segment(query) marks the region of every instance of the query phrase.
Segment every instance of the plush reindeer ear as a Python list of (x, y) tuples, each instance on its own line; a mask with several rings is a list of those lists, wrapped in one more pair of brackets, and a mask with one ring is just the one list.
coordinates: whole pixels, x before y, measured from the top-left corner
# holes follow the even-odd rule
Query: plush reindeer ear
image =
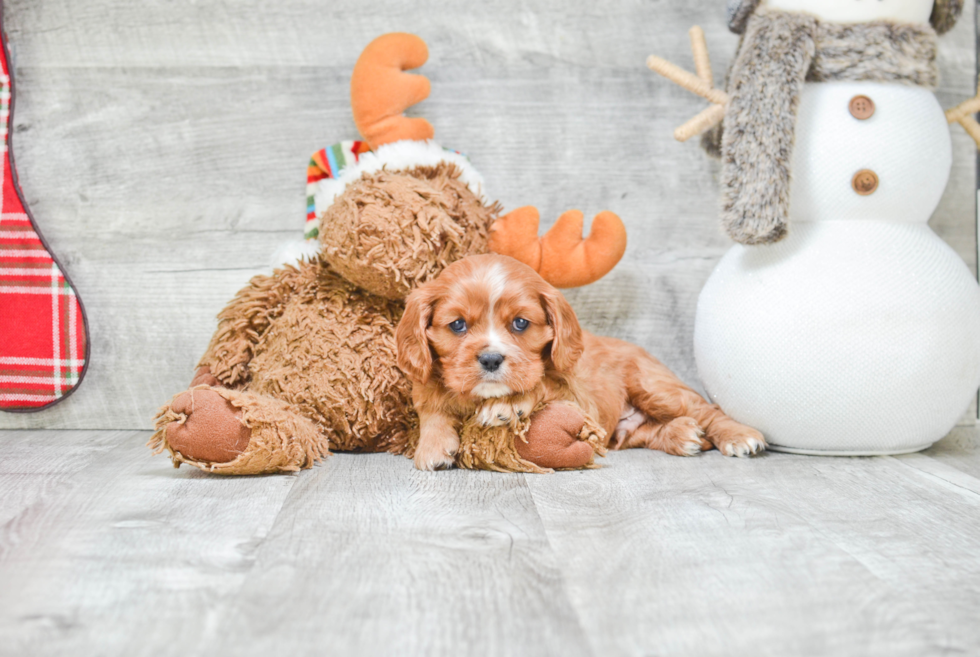
[(930, 22), (937, 34), (943, 34), (954, 27), (962, 12), (963, 6), (963, 0), (936, 0), (933, 9)]
[(413, 382), (424, 384), (428, 382), (432, 371), (433, 359), (426, 332), (431, 322), (435, 296), (424, 286), (413, 291), (407, 298), (405, 312), (396, 329), (396, 344), (398, 365)]
[(550, 358), (555, 368), (560, 372), (570, 372), (582, 354), (584, 347), (581, 327), (571, 306), (561, 293), (554, 287), (542, 293), (542, 304), (546, 313), (548, 321), (554, 333), (554, 337), (551, 345)]
[(749, 17), (752, 15), (759, 4), (760, 0), (727, 0), (727, 4), (726, 8), (728, 27), (733, 33), (740, 34), (744, 34)]

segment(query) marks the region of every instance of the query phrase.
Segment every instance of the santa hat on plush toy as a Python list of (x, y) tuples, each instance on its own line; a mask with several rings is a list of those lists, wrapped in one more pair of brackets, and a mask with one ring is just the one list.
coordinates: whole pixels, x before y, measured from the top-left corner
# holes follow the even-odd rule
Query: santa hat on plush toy
[[(277, 254), (277, 263), (304, 256), (311, 257), (318, 252), (319, 219), (351, 183), (380, 170), (398, 171), (449, 163), (459, 172), (459, 178), (476, 197), (486, 202), (483, 178), (465, 155), (443, 147), (433, 141), (434, 129), (426, 119), (405, 117), (402, 112), (429, 96), (430, 84), (426, 77), (404, 72), (422, 66), (428, 58), (428, 48), (422, 38), (404, 33), (390, 33), (378, 37), (365, 48), (354, 67), (351, 83), (351, 105), (355, 123), (364, 140), (345, 141), (314, 153), (309, 164), (307, 176), (307, 217), (304, 247)], [(619, 217), (610, 212), (602, 212), (594, 218), (590, 237), (582, 239), (583, 214), (575, 210), (564, 213), (545, 236), (537, 237), (539, 216), (535, 208), (528, 206), (517, 209), (497, 220), (491, 229), (490, 250), (511, 256), (529, 265), (557, 287), (575, 287), (598, 280), (612, 269), (625, 252), (626, 231)]]

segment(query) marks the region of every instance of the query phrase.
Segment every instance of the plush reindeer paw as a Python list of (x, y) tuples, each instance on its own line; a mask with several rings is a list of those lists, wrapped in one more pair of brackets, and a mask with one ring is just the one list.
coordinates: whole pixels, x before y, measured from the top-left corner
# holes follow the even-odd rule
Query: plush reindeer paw
[(214, 387), (218, 387), (222, 385), (220, 381), (213, 375), (209, 366), (205, 365), (198, 368), (189, 386), (192, 388), (199, 385), (205, 385)]
[(250, 442), (251, 430), (241, 421), (241, 410), (234, 407), (230, 402), (213, 390), (207, 389), (196, 389), (181, 393), (171, 402), (171, 409), (176, 413), (185, 417), (184, 421), (171, 423), (166, 428), (166, 440), (171, 447), (188, 459), (218, 463), (230, 462), (244, 452)]
[(201, 385), (176, 395), (156, 416), (156, 430), (147, 444), (155, 453), (169, 452), (175, 467), (185, 463), (214, 474), (240, 475), (295, 471), (311, 467), (329, 454), (329, 440), (311, 420), (301, 415), (297, 409), (280, 400), (250, 392)]
[(531, 416), (531, 425), (526, 435), (526, 442), (518, 439), (515, 443), (516, 449), (522, 458), (543, 468), (561, 469), (582, 468), (592, 463), (596, 450), (590, 442), (579, 439), (586, 422), (585, 416), (577, 406), (563, 403), (552, 403)]

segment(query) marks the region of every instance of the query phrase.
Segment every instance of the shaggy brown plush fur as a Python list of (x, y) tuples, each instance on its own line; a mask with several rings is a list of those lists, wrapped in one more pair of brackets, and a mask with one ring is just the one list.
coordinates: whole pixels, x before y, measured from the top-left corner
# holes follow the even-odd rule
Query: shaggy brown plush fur
[(249, 365), (255, 353), (256, 345), (262, 335), (286, 308), (286, 304), (296, 294), (309, 294), (318, 276), (318, 269), (304, 264), (299, 269), (289, 266), (277, 271), (271, 276), (255, 276), (218, 315), (218, 327), (198, 365), (209, 369), (211, 375), (227, 388), (237, 388), (248, 384), (251, 378)]
[(459, 178), (460, 172), (453, 164), (442, 163), (434, 167), (418, 167), (410, 171), (394, 173), (383, 170), (363, 177), (350, 185), (343, 195), (322, 215), (320, 230), (323, 256), (338, 273), (371, 293), (400, 301), (414, 288), (428, 280), (448, 264), (469, 254), (487, 252), (488, 227), (501, 209), (498, 205), (484, 206)]
[(394, 364), (396, 356), (393, 334), (404, 309), (404, 303), (370, 294), (335, 273), (330, 266), (318, 258), (276, 271), (272, 277), (256, 276), (219, 315), (219, 328), (201, 362), (225, 387), (243, 387), (250, 392), (282, 400), (313, 423), (335, 449), (405, 451), (416, 419), (405, 410), (410, 404), (410, 385)]
[(248, 390), (285, 401), (315, 423), (335, 449), (405, 452), (416, 418), (406, 410), (410, 402), (410, 385), (394, 365), (396, 357), (394, 331), (403, 311), (403, 303), (369, 294), (335, 273), (323, 262), (315, 260), (301, 266), (316, 273), (315, 283), (292, 297), (279, 316), (254, 346), (255, 356), (249, 365), (252, 378)]
[(722, 126), (706, 133), (701, 142), (708, 153), (722, 157), (722, 223), (731, 238), (746, 245), (779, 241), (787, 232), (791, 165), (799, 98), (804, 83), (839, 80), (892, 82), (934, 88), (938, 81), (935, 31), (928, 26), (875, 22), (852, 25), (821, 23), (806, 14), (760, 10), (751, 16), (726, 84), (731, 98)]

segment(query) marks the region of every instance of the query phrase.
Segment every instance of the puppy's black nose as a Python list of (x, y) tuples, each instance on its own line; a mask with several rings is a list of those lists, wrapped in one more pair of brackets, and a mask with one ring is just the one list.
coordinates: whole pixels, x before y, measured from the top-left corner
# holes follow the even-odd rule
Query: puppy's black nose
[(500, 366), (504, 360), (504, 356), (498, 353), (486, 353), (478, 356), (478, 360), (483, 370), (490, 372), (496, 371)]

